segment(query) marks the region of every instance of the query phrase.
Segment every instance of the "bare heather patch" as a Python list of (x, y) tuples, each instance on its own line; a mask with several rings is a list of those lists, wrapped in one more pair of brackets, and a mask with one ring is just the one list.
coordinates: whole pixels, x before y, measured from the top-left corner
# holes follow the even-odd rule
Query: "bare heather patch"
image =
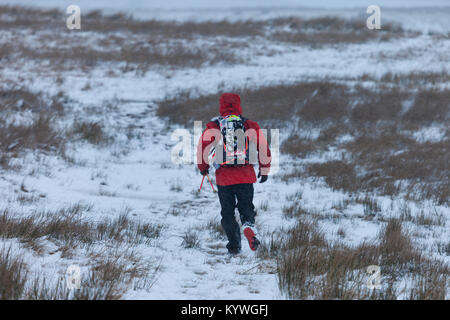
[[(422, 85), (432, 86), (436, 86), (450, 82), (450, 74), (445, 71), (440, 72), (413, 72), (405, 74), (398, 74), (390, 72), (383, 75), (379, 80), (380, 82), (385, 83), (390, 83), (407, 88), (411, 88), (412, 89)], [(366, 75), (366, 79), (364, 80), (369, 80), (370, 76)], [(373, 81), (377, 81), (377, 79), (371, 79)]]
[(316, 141), (311, 140), (303, 138), (295, 134), (293, 134), (283, 141), (281, 148), (281, 152), (283, 153), (301, 157), (304, 158), (311, 154), (319, 149), (317, 145)]
[(325, 182), (332, 188), (336, 190), (357, 191), (361, 189), (361, 185), (356, 173), (354, 166), (351, 164), (342, 161), (336, 160), (323, 163), (315, 163), (310, 165), (308, 169), (309, 174), (313, 176), (321, 177), (325, 177)]
[(421, 212), (415, 216), (412, 222), (417, 224), (419, 225), (431, 227), (429, 226), (438, 226), (445, 227), (446, 223), (446, 218), (444, 214), (440, 213), (439, 213), (435, 210), (430, 212), (426, 212), (422, 209)]
[(296, 17), (280, 18), (270, 21), (271, 25), (278, 27), (271, 35), (273, 40), (298, 44), (303, 44), (315, 46), (327, 44), (348, 43), (357, 43), (366, 42), (371, 40), (384, 41), (403, 36), (407, 33), (400, 26), (388, 23), (384, 24), (382, 30), (375, 35), (367, 28), (363, 19), (350, 19), (346, 20), (335, 17), (321, 17), (308, 19), (304, 19)]
[(258, 259), (265, 260), (276, 260), (280, 253), (280, 252), (282, 245), (282, 240), (280, 236), (276, 233), (275, 232), (270, 235), (270, 239), (267, 238), (263, 239), (256, 253)]
[(56, 212), (44, 212), (27, 217), (20, 218), (7, 210), (4, 210), (0, 218), (0, 236), (3, 238), (18, 238), (24, 242), (35, 241), (41, 238), (46, 237), (53, 240), (68, 243), (75, 243), (79, 241), (84, 242), (93, 242), (90, 223), (82, 222), (79, 218), (81, 206), (77, 205), (68, 208), (62, 209)]
[(180, 39), (191, 39), (195, 36), (215, 37), (219, 36), (232, 37), (258, 36), (263, 34), (262, 30), (263, 22), (249, 20), (232, 22), (226, 20), (218, 21), (209, 21), (199, 22), (187, 21), (183, 22), (151, 20), (136, 20), (131, 17), (121, 13), (109, 16), (103, 14), (99, 11), (95, 11), (86, 15), (86, 28), (90, 31), (112, 32), (119, 31), (127, 31), (133, 33), (153, 34), (155, 38), (165, 39), (169, 38)]
[(364, 211), (364, 215), (367, 216), (377, 215), (377, 214), (382, 212), (381, 204), (379, 202), (376, 198), (376, 197), (366, 194), (362, 199), (359, 199), (359, 198), (355, 200), (356, 203), (360, 203), (363, 205)]
[(21, 149), (37, 149), (48, 150), (60, 148), (64, 142), (61, 134), (57, 130), (53, 128), (52, 123), (55, 118), (51, 115), (42, 113), (37, 115), (28, 123), (16, 124), (8, 123), (6, 119), (0, 119), (0, 135), (2, 136), (1, 143), (1, 148), (6, 152), (15, 150), (15, 152)]
[(38, 52), (34, 48), (21, 47), (15, 48), (16, 54), (32, 60), (38, 60), (51, 62), (53, 68), (61, 70), (73, 68), (74, 64), (82, 68), (87, 70), (100, 64), (109, 62), (118, 63), (122, 63), (120, 69), (123, 73), (133, 71), (140, 74), (144, 74), (148, 71), (150, 67), (157, 65), (162, 66), (176, 67), (197, 68), (208, 62), (215, 63), (227, 62), (236, 63), (242, 61), (230, 52), (228, 54), (214, 49), (208, 50), (198, 48), (188, 47), (181, 43), (173, 43), (171, 44), (157, 44), (154, 46), (146, 46), (135, 44), (124, 45), (119, 51), (115, 48), (111, 50), (99, 50), (92, 48), (83, 46), (79, 46), (67, 48), (51, 47), (41, 47)]
[(3, 247), (0, 252), (0, 300), (15, 300), (20, 298), (25, 287), (27, 275), (28, 271), (24, 262), (21, 258), (12, 255), (11, 247), (7, 248)]
[(289, 205), (285, 205), (282, 209), (284, 217), (289, 218), (298, 218), (307, 214), (308, 214), (308, 211), (302, 207), (300, 203), (297, 201), (291, 201)]
[(450, 118), (449, 110), (450, 108), (450, 90), (427, 89), (419, 91), (415, 98), (414, 104), (412, 106), (406, 113), (404, 116), (405, 120), (422, 123), (430, 122), (437, 121), (435, 122), (448, 121)]
[[(280, 85), (258, 88), (235, 88), (231, 90), (241, 95), (241, 102), (244, 107), (244, 115), (251, 119), (258, 119), (258, 121), (275, 123), (292, 119), (293, 115), (302, 115), (306, 117), (316, 109), (315, 106), (324, 102), (333, 102), (337, 95), (341, 95), (343, 90), (347, 90), (345, 86), (328, 83), (312, 82), (314, 83), (304, 83), (289, 85)], [(195, 120), (199, 120), (208, 121), (218, 113), (218, 103), (221, 93), (207, 95), (197, 96), (191, 91), (178, 92), (174, 97), (167, 97), (158, 103), (158, 107), (157, 114), (174, 122), (186, 125)], [(334, 114), (338, 115), (340, 111), (338, 109)], [(328, 118), (325, 112), (317, 111), (322, 113)], [(336, 110), (330, 107), (326, 110)], [(330, 95), (330, 91), (336, 94)]]
[[(45, 253), (39, 243), (45, 240), (51, 241), (58, 246), (61, 253), (61, 258), (73, 258), (73, 249), (86, 249), (92, 262), (87, 273), (84, 273), (81, 289), (75, 291), (65, 288), (65, 281), (47, 282), (40, 276), (29, 274), (22, 260), (13, 258), (9, 250), (0, 252), (0, 276), (8, 277), (9, 281), (2, 281), (5, 285), (2, 295), (16, 299), (119, 299), (130, 286), (136, 285), (147, 290), (153, 283), (152, 278), (159, 267), (145, 262), (133, 251), (133, 247), (141, 244), (150, 245), (153, 240), (159, 238), (163, 226), (155, 224), (136, 221), (129, 219), (126, 212), (111, 220), (106, 219), (95, 223), (83, 219), (82, 214), (87, 211), (91, 210), (91, 206), (77, 204), (52, 212), (35, 213), (27, 217), (22, 217), (5, 210), (0, 217), (0, 238), (17, 239), (27, 248)], [(114, 245), (116, 249), (106, 252), (98, 249), (107, 242)]]
[(127, 258), (121, 255), (115, 255), (108, 257), (102, 257), (98, 259), (90, 270), (87, 276), (81, 283), (80, 290), (76, 290), (71, 298), (75, 300), (115, 300), (120, 299), (135, 278), (141, 276), (137, 264), (130, 266)]
[(221, 222), (216, 219), (212, 218), (206, 223), (205, 228), (207, 228), (213, 235), (214, 236), (220, 239), (226, 239), (226, 235), (224, 230), (221, 224)]
[(105, 219), (96, 223), (89, 222), (83, 219), (83, 214), (89, 211), (92, 207), (78, 203), (74, 205), (54, 211), (38, 212), (30, 216), (24, 217), (19, 217), (8, 210), (4, 210), (0, 217), (0, 237), (5, 238), (16, 238), (24, 242), (33, 242), (43, 239), (51, 240), (62, 247), (66, 246), (73, 247), (89, 247), (102, 241), (112, 240), (118, 243), (125, 243), (133, 245), (144, 244), (149, 244), (152, 240), (156, 239), (160, 236), (163, 226), (158, 224), (144, 223), (138, 221), (130, 220), (125, 212), (114, 219)]
[(4, 276), (0, 293), (0, 299), (49, 300), (107, 300), (120, 299), (130, 286), (138, 286), (142, 289), (149, 290), (153, 284), (155, 276), (159, 269), (157, 265), (149, 264), (133, 253), (114, 250), (91, 257), (89, 267), (82, 269), (80, 289), (74, 290), (69, 289), (64, 275), (49, 280), (48, 278), (39, 273), (31, 273), (22, 259), (12, 255), (11, 249), (0, 251), (0, 275)]
[(190, 248), (199, 248), (200, 246), (199, 232), (192, 228), (190, 228), (183, 234), (182, 239), (183, 239), (182, 243), (182, 246), (187, 249)]
[[(413, 245), (409, 235), (402, 230), (402, 223), (398, 220), (390, 220), (380, 232), (380, 240), (372, 243), (363, 243), (353, 248), (338, 242), (331, 243), (325, 239), (324, 234), (315, 224), (301, 221), (288, 233), (288, 238), (283, 244), (278, 260), (278, 271), (279, 287), (289, 298), (296, 299), (396, 299), (401, 296), (413, 299), (445, 299), (448, 289), (445, 284), (450, 275), (450, 269), (448, 265), (441, 261), (425, 258)], [(371, 265), (377, 265), (381, 266), (382, 290), (368, 290), (367, 285), (368, 275), (365, 270)], [(410, 278), (415, 279), (406, 287), (402, 287), (402, 281)]]
[(444, 141), (419, 143), (408, 136), (398, 133), (396, 128), (391, 133), (385, 131), (377, 135), (363, 135), (351, 142), (344, 145), (345, 149), (353, 153), (353, 166), (360, 166), (371, 173), (360, 177), (362, 188), (366, 190), (379, 190), (383, 194), (392, 194), (398, 185), (398, 181), (410, 181), (402, 189), (407, 192), (407, 197), (414, 199), (434, 199), (440, 204), (448, 203), (450, 195), (446, 181), (448, 174), (448, 164), (450, 160), (447, 150), (449, 149), (449, 139), (445, 137)]
[(64, 104), (65, 98), (63, 94), (59, 94), (52, 97), (49, 97), (40, 92), (36, 93), (20, 87), (12, 87), (11, 89), (0, 89), (0, 164), (5, 168), (10, 167), (10, 160), (16, 158), (20, 157), (25, 150), (36, 150), (47, 152), (59, 153), (63, 151), (65, 146), (64, 133), (55, 125), (64, 115)]
[(16, 86), (14, 86), (9, 89), (0, 89), (0, 109), (3, 113), (7, 111), (12, 112), (19, 112), (29, 110), (35, 113), (38, 113), (46, 111), (59, 114), (60, 115), (64, 113), (64, 107), (61, 102), (65, 99), (64, 94), (60, 92), (56, 96), (48, 98), (44, 96), (44, 94), (40, 92), (32, 92), (25, 88)]
[(85, 140), (92, 144), (99, 145), (104, 145), (112, 142), (113, 138), (107, 135), (105, 131), (104, 125), (99, 122), (91, 121), (82, 121), (80, 122), (76, 121), (73, 126), (73, 128), (70, 134), (83, 140)]
[(158, 239), (164, 226), (162, 224), (146, 223), (138, 221), (130, 220), (127, 213), (123, 213), (113, 220), (104, 220), (98, 223), (96, 227), (96, 231), (99, 239), (112, 239), (118, 242), (133, 244), (150, 244), (152, 240)]
[(12, 84), (7, 88), (0, 89), (0, 165), (5, 169), (21, 170), (21, 164), (20, 160), (26, 152), (33, 151), (37, 151), (35, 154), (39, 156), (44, 155), (59, 155), (64, 156), (68, 140), (66, 132), (61, 125), (65, 119), (66, 113), (66, 106), (70, 100), (61, 92), (51, 96), (42, 92), (33, 92), (25, 88)]

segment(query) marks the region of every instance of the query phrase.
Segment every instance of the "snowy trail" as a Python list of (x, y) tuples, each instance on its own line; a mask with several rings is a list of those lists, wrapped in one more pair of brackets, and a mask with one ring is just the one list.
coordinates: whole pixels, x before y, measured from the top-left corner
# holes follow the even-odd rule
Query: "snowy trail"
[[(150, 292), (131, 292), (125, 298), (154, 299), (270, 299), (276, 298), (278, 294), (276, 276), (261, 269), (261, 264), (243, 241), (243, 253), (238, 257), (230, 258), (225, 247), (226, 241), (222, 239), (218, 240), (206, 226), (210, 220), (220, 221), (220, 209), (217, 196), (213, 193), (207, 184), (198, 197), (190, 193), (198, 188), (201, 177), (194, 172), (194, 165), (181, 166), (173, 169), (161, 169), (160, 161), (170, 165), (170, 152), (160, 144), (151, 144), (141, 152), (147, 156), (147, 163), (151, 168), (146, 172), (152, 176), (152, 185), (166, 189), (156, 196), (152, 196), (151, 206), (154, 214), (150, 216), (146, 211), (147, 204), (127, 199), (135, 207), (140, 205), (140, 219), (165, 223), (166, 227), (159, 242), (158, 255), (161, 259), (162, 270), (155, 284)], [(182, 245), (182, 237), (189, 228), (195, 228), (199, 234), (200, 248), (185, 249)], [(152, 128), (148, 135), (159, 134), (165, 131), (160, 129), (153, 108), (147, 117), (140, 119), (145, 128)], [(170, 191), (170, 187), (165, 182), (169, 181), (180, 181), (183, 188), (181, 192)], [(175, 209), (182, 207), (180, 215), (174, 216), (169, 213), (170, 205), (176, 199)], [(135, 168), (131, 165), (128, 169), (121, 168), (123, 177), (129, 175)], [(162, 141), (170, 141), (169, 136), (164, 136)], [(148, 150), (159, 150), (152, 153)], [(152, 247), (147, 251), (153, 251)], [(158, 198), (162, 194), (166, 195)]]
[[(170, 141), (170, 131), (163, 130), (164, 123), (155, 116), (155, 106), (147, 103), (123, 102), (119, 112), (114, 117), (118, 122), (129, 123), (142, 127), (145, 132), (144, 138), (139, 141), (139, 146), (130, 146), (130, 152), (119, 159), (110, 156), (102, 150), (88, 150), (78, 153), (81, 158), (87, 160), (83, 165), (60, 169), (50, 178), (27, 178), (26, 184), (34, 189), (46, 194), (45, 202), (54, 206), (80, 202), (94, 204), (93, 210), (86, 214), (86, 218), (96, 220), (104, 217), (117, 218), (125, 208), (129, 208), (133, 219), (165, 225), (160, 238), (150, 245), (137, 247), (138, 252), (149, 261), (160, 264), (161, 268), (157, 275), (156, 281), (150, 290), (130, 290), (123, 298), (130, 299), (280, 299), (273, 261), (260, 262), (250, 250), (244, 236), (242, 240), (243, 252), (239, 256), (230, 258), (225, 247), (226, 240), (218, 237), (207, 225), (210, 221), (220, 222), (220, 206), (217, 195), (212, 193), (210, 186), (205, 183), (200, 195), (196, 196), (191, 192), (198, 189), (202, 177), (194, 169), (194, 164), (180, 166), (172, 164), (170, 158), (171, 145), (159, 142)], [(274, 212), (258, 212), (257, 222), (263, 234), (270, 234), (279, 224), (271, 222)], [(182, 236), (190, 229), (198, 234), (199, 248), (184, 248)], [(264, 188), (256, 185), (255, 189), (255, 206), (263, 201), (275, 186), (269, 181)], [(180, 184), (182, 190), (172, 191), (173, 184)], [(281, 208), (277, 208), (279, 212), (274, 214), (281, 215)], [(170, 213), (174, 208), (178, 213)]]

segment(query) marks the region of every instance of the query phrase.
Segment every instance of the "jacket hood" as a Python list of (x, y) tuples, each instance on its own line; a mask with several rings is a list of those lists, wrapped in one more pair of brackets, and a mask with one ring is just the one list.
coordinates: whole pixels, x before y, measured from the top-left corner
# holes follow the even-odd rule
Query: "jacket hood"
[(240, 97), (238, 94), (230, 93), (225, 93), (221, 95), (220, 100), (220, 110), (219, 108), (220, 115), (224, 117), (230, 115), (241, 115), (242, 113), (242, 108), (240, 102)]

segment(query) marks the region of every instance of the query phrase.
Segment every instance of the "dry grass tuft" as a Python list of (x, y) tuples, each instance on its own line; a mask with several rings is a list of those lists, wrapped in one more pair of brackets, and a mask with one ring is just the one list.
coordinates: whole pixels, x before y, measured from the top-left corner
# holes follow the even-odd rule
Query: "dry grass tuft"
[(216, 219), (212, 218), (206, 223), (205, 228), (211, 231), (215, 237), (216, 237), (223, 240), (226, 239), (226, 235), (221, 223), (221, 222)]
[[(82, 218), (83, 213), (90, 210), (91, 206), (77, 204), (52, 212), (35, 213), (27, 217), (19, 217), (6, 209), (0, 217), (0, 238), (17, 239), (27, 247), (37, 251), (42, 249), (39, 243), (43, 240), (50, 240), (59, 247), (62, 259), (73, 257), (72, 250), (83, 248), (90, 251), (91, 267), (88, 271), (83, 273), (81, 290), (68, 290), (63, 279), (50, 283), (38, 275), (29, 274), (25, 264), (21, 259), (13, 257), (10, 249), (4, 249), (0, 254), (0, 280), (2, 284), (0, 291), (0, 298), (17, 299), (119, 299), (129, 286), (138, 286), (143, 289), (148, 289), (153, 283), (153, 279), (159, 267), (143, 262), (141, 257), (137, 256), (131, 248), (141, 244), (148, 245), (160, 236), (163, 226), (150, 223), (143, 223), (131, 220), (127, 216), (129, 209), (115, 219), (96, 222), (87, 221)], [(98, 246), (107, 242), (115, 244), (115, 249), (105, 252), (96, 253)], [(149, 273), (153, 269), (155, 273)]]
[[(401, 296), (412, 299), (445, 299), (448, 289), (445, 285), (450, 275), (450, 267), (443, 262), (426, 258), (413, 246), (408, 234), (403, 231), (401, 221), (391, 219), (380, 233), (380, 241), (372, 243), (363, 243), (355, 247), (351, 247), (338, 243), (331, 243), (325, 240), (324, 234), (314, 224), (301, 221), (290, 232), (282, 247), (278, 260), (278, 271), (279, 287), (289, 298), (296, 299), (396, 299)], [(381, 266), (382, 290), (371, 290), (367, 288), (368, 275), (365, 270), (371, 265), (377, 265)], [(407, 287), (403, 288), (399, 287), (402, 279), (413, 276), (413, 282)]]
[(84, 140), (88, 141), (90, 143), (97, 145), (111, 143), (112, 138), (108, 136), (105, 132), (104, 127), (101, 123), (97, 122), (81, 121), (83, 122), (76, 122), (73, 127), (71, 134), (77, 136)]
[(7, 248), (3, 247), (0, 252), (0, 300), (15, 300), (20, 298), (25, 286), (27, 275), (27, 270), (25, 264), (21, 258), (12, 256), (11, 248)]
[(197, 231), (193, 229), (189, 229), (183, 234), (182, 239), (183, 239), (182, 246), (185, 248), (199, 248), (200, 246), (200, 242), (199, 235)]
[(272, 26), (277, 26), (276, 31), (272, 33), (273, 40), (298, 44), (305, 44), (313, 46), (318, 46), (326, 44), (347, 43), (359, 43), (372, 40), (379, 41), (386, 41), (391, 39), (400, 37), (405, 35), (405, 31), (399, 26), (391, 24), (384, 24), (382, 31), (374, 35), (365, 25), (365, 21), (360, 19), (346, 20), (335, 17), (321, 17), (308, 19), (304, 19), (296, 17), (280, 18), (270, 21)]
[(108, 240), (112, 240), (119, 243), (126, 243), (134, 245), (141, 244), (148, 244), (154, 239), (158, 239), (164, 226), (158, 224), (146, 223), (130, 220), (125, 212), (115, 219), (107, 219), (94, 223), (83, 219), (83, 213), (89, 211), (91, 207), (79, 203), (72, 206), (54, 211), (39, 212), (27, 217), (16, 217), (16, 215), (8, 210), (4, 210), (0, 217), (0, 237), (5, 238), (15, 238), (19, 239), (23, 242), (32, 242), (43, 238), (54, 241), (61, 246), (90, 246), (98, 242)]
[(37, 150), (47, 152), (52, 152), (57, 154), (63, 152), (65, 145), (64, 133), (56, 125), (57, 121), (64, 115), (64, 104), (65, 98), (62, 93), (52, 97), (47, 97), (41, 93), (35, 93), (23, 88), (14, 88), (0, 90), (0, 165), (5, 168), (11, 168), (10, 162), (12, 159), (20, 157), (24, 150)]

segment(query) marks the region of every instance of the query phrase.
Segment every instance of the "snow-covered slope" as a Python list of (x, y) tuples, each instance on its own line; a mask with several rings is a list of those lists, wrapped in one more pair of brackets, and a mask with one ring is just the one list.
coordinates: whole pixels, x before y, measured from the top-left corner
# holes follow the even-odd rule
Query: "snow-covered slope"
[[(176, 142), (170, 139), (175, 126), (156, 116), (157, 102), (184, 89), (204, 94), (217, 92), (218, 88), (257, 87), (279, 83), (292, 83), (327, 77), (338, 82), (351, 82), (365, 74), (380, 78), (384, 73), (433, 72), (449, 71), (450, 45), (448, 38), (437, 40), (425, 33), (418, 37), (389, 41), (380, 46), (367, 43), (317, 48), (278, 45), (273, 48), (278, 53), (268, 56), (255, 55), (249, 64), (217, 65), (193, 69), (154, 68), (141, 77), (132, 72), (110, 76), (111, 65), (101, 65), (87, 71), (74, 69), (63, 71), (64, 82), (54, 83), (58, 74), (50, 70), (40, 71), (39, 64), (18, 63), (2, 67), (0, 77), (33, 90), (54, 94), (62, 90), (70, 100), (74, 119), (100, 120), (106, 125), (108, 134), (117, 136), (114, 144), (97, 148), (87, 143), (77, 142), (68, 146), (71, 163), (53, 155), (24, 157), (18, 160), (23, 166), (20, 172), (4, 171), (0, 174), (0, 208), (9, 208), (25, 215), (38, 208), (51, 210), (74, 203), (92, 204), (93, 208), (83, 217), (93, 222), (106, 218), (117, 218), (126, 208), (132, 219), (162, 225), (161, 235), (149, 245), (140, 244), (133, 248), (148, 264), (159, 265), (154, 284), (144, 288), (131, 285), (122, 297), (132, 299), (286, 299), (279, 291), (274, 259), (259, 259), (244, 242), (242, 255), (230, 258), (226, 252), (224, 239), (212, 230), (211, 224), (218, 224), (220, 207), (217, 197), (205, 182), (202, 192), (197, 193), (201, 178), (194, 164), (176, 165), (171, 162), (171, 150)], [(334, 212), (336, 204), (347, 196), (343, 193), (331, 191), (326, 185), (308, 179), (286, 184), (276, 175), (270, 177), (267, 183), (255, 185), (255, 204), (258, 209), (257, 223), (264, 240), (268, 241), (273, 234), (289, 228), (296, 221), (283, 217), (283, 209), (288, 197), (301, 191), (301, 205), (323, 216)], [(340, 229), (346, 229), (345, 243), (354, 244), (375, 238), (383, 221), (393, 214), (405, 202), (380, 196), (379, 201), (383, 209), (377, 219), (368, 220), (362, 214), (362, 205), (350, 206), (339, 221), (325, 218), (319, 222), (331, 241)], [(62, 258), (61, 253), (51, 254), (55, 249), (51, 241), (43, 241), (41, 253), (24, 254), (31, 269), (52, 278), (62, 276), (69, 264), (78, 264), (88, 269), (90, 261), (80, 249), (70, 258)], [(442, 214), (446, 220), (443, 227), (412, 226), (420, 243), (430, 255), (437, 255), (433, 247), (437, 241), (449, 241), (450, 208), (425, 201), (409, 204), (413, 213), (432, 208)], [(134, 1), (132, 11), (145, 12), (152, 18), (154, 8), (162, 9), (167, 16), (202, 17), (199, 8), (223, 6), (209, 1), (190, 2), (188, 7), (180, 8), (181, 2), (155, 1)], [(129, 1), (104, 2), (79, 1), (81, 8), (118, 10), (129, 9)], [(20, 205), (15, 201), (22, 185), (44, 196), (29, 205)], [(413, 1), (383, 1), (380, 6), (431, 6), (431, 2)], [(282, 155), (280, 162), (284, 173), (304, 162)], [(251, 1), (244, 5), (254, 8), (240, 13), (244, 18), (255, 8), (270, 8), (272, 1)], [(186, 249), (183, 239), (188, 231), (198, 236), (198, 245)], [(356, 1), (333, 2), (336, 12), (346, 12), (342, 7), (362, 5)], [(307, 1), (279, 1), (277, 6), (308, 5)], [(129, 126), (134, 126), (135, 138), (125, 139), (124, 133)], [(229, 16), (242, 1), (227, 2)], [(252, 50), (260, 50), (260, 45), (243, 49), (243, 55), (252, 56)], [(52, 1), (35, 1), (34, 5), (54, 6)], [(418, 136), (436, 136), (436, 129), (431, 129)], [(20, 244), (12, 240), (0, 240), (18, 249)], [(3, 39), (15, 36), (7, 31), (0, 31)], [(329, 6), (329, 2), (314, 2), (315, 7)], [(203, 17), (209, 18), (214, 14), (208, 8)], [(446, 1), (433, 1), (432, 5), (445, 5)], [(279, 128), (282, 135), (286, 136), (285, 128)], [(175, 7), (179, 12), (166, 11)], [(449, 262), (449, 256), (439, 256)], [(430, 11), (434, 20), (436, 12)]]

